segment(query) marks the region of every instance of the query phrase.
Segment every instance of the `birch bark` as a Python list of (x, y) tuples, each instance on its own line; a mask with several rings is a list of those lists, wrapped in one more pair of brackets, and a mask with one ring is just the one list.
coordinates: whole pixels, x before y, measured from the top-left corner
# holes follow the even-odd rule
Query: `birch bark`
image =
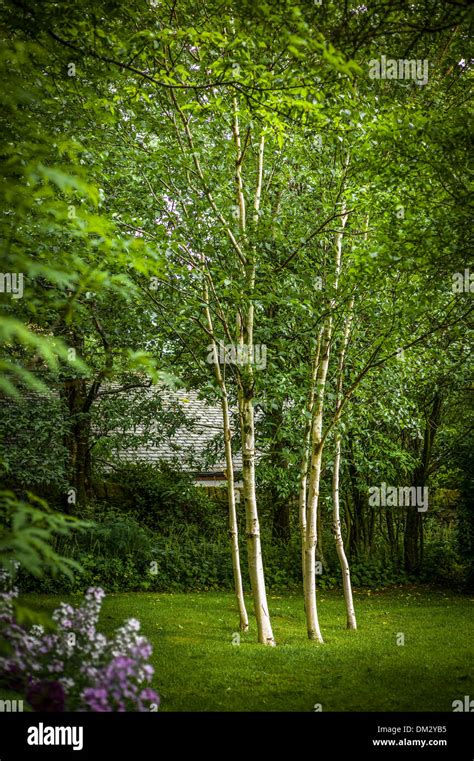
[(204, 291), (205, 308), (209, 332), (211, 336), (214, 358), (214, 371), (221, 394), (221, 400), (227, 481), (228, 510), (229, 530), (231, 542), (231, 551), (233, 571), (234, 586), (239, 612), (239, 623), (241, 631), (248, 631), (248, 617), (245, 603), (240, 561), (239, 537), (236, 505), (234, 471), (232, 451), (232, 436), (230, 424), (230, 418), (228, 396), (225, 380), (219, 364), (217, 346), (214, 336), (213, 323), (209, 305), (209, 294), (207, 285), (205, 282)]
[[(256, 494), (255, 471), (255, 431), (253, 405), (254, 385), (252, 362), (254, 311), (253, 303), (256, 272), (256, 246), (248, 246), (244, 186), (242, 174), (244, 151), (241, 141), (237, 99), (233, 99), (233, 135), (236, 151), (235, 180), (240, 236), (239, 241), (216, 203), (214, 196), (207, 184), (198, 154), (195, 147), (189, 121), (179, 105), (175, 94), (172, 90), (170, 96), (182, 123), (195, 170), (211, 208), (226, 234), (241, 266), (245, 291), (244, 303), (236, 308), (240, 348), (246, 348), (246, 361), (236, 371), (242, 446), (244, 495), (249, 569), (258, 633), (258, 642), (269, 645), (275, 645), (267, 603)], [(264, 137), (262, 133), (258, 149), (257, 180), (253, 208), (253, 230), (255, 234), (258, 223), (262, 191), (264, 146)], [(247, 248), (251, 249), (247, 258)]]
[[(341, 453), (341, 434), (339, 428), (336, 428), (335, 437), (335, 455), (332, 485), (333, 517), (333, 532), (342, 575), (343, 591), (346, 608), (347, 620), (347, 629), (357, 630), (356, 616), (354, 607), (349, 564), (346, 556), (341, 527), (339, 490)], [(349, 313), (345, 323), (343, 341), (340, 352), (338, 364), (336, 400), (336, 417), (339, 417), (342, 400), (343, 376), (345, 357), (350, 335), (354, 302), (352, 298), (349, 307)]]
[(304, 551), (304, 572), (303, 583), (304, 599), (308, 638), (323, 643), (323, 639), (319, 624), (316, 595), (316, 572), (315, 563), (316, 555), (319, 494), (322, 460), (324, 441), (322, 434), (325, 391), (330, 354), (333, 328), (333, 313), (336, 302), (336, 297), (341, 266), (343, 233), (347, 220), (348, 215), (344, 213), (341, 217), (341, 230), (337, 233), (335, 243), (335, 262), (334, 295), (330, 300), (328, 312), (324, 322), (321, 344), (321, 357), (316, 377), (316, 390), (312, 416), (310, 470), (308, 491), (307, 518)]
[[(243, 492), (246, 515), (246, 523), (248, 566), (257, 625), (259, 643), (274, 646), (275, 644), (268, 607), (261, 544), (260, 528), (256, 494), (255, 463), (255, 428), (253, 403), (254, 387), (254, 373), (252, 363), (253, 350), (254, 314), (253, 294), (255, 289), (256, 267), (256, 247), (251, 245), (249, 254), (244, 266), (246, 294), (245, 302), (237, 314), (240, 347), (245, 350), (239, 355), (245, 358), (244, 366), (239, 373), (238, 392), (241, 427)], [(236, 188), (240, 227), (244, 240), (247, 238), (245, 204), (243, 188), (242, 169), (243, 158), (237, 104), (234, 99), (234, 114), (233, 131), (236, 148)], [(252, 225), (254, 235), (258, 224), (262, 190), (264, 150), (264, 138), (263, 133), (259, 141), (257, 172), (257, 181), (254, 199)]]
[(321, 345), (322, 331), (320, 331), (312, 364), (310, 380), (310, 385), (306, 410), (306, 418), (303, 453), (300, 466), (299, 483), (299, 521), (301, 541), (302, 563), (302, 577), (304, 580), (305, 568), (305, 541), (307, 522), (307, 517), (306, 513), (307, 505), (307, 481), (311, 439), (311, 427), (312, 413), (314, 405), (316, 377), (319, 365), (319, 361)]

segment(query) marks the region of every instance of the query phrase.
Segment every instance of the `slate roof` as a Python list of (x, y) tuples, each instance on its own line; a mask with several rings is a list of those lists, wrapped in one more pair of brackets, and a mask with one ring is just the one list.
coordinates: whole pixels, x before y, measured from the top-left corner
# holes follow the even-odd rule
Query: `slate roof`
[[(121, 450), (117, 454), (128, 460), (139, 460), (153, 463), (166, 462), (170, 464), (177, 461), (183, 469), (201, 475), (222, 474), (226, 467), (222, 436), (222, 410), (219, 404), (212, 405), (199, 398), (196, 391), (171, 390), (158, 387), (152, 387), (143, 391), (143, 393), (160, 394), (164, 408), (176, 403), (180, 406), (189, 422), (189, 426), (181, 427), (171, 437), (167, 437), (159, 442)], [(233, 458), (235, 471), (239, 472), (242, 467), (241, 453), (236, 453)], [(216, 449), (216, 462), (211, 462), (207, 448)], [(141, 432), (141, 426), (136, 427), (137, 434)]]
[[(173, 435), (156, 436), (155, 440), (135, 447), (120, 448), (114, 452), (120, 458), (130, 461), (142, 461), (158, 464), (162, 462), (179, 465), (179, 467), (201, 479), (224, 478), (224, 471), (226, 467), (222, 431), (222, 410), (220, 404), (209, 404), (198, 397), (198, 391), (171, 390), (167, 387), (159, 386), (152, 386), (140, 389), (140, 394), (159, 395), (163, 408), (175, 411), (178, 404), (187, 419), (187, 425), (178, 428)], [(233, 458), (235, 475), (239, 474), (242, 468), (242, 460), (241, 453), (236, 453)], [(23, 397), (27, 400), (41, 400), (43, 395), (31, 392)], [(146, 433), (144, 426), (138, 425), (133, 429), (137, 435)], [(119, 384), (111, 383), (108, 388), (119, 388)], [(2, 403), (12, 403), (12, 399), (2, 399)], [(57, 398), (57, 393), (54, 389), (50, 396)]]

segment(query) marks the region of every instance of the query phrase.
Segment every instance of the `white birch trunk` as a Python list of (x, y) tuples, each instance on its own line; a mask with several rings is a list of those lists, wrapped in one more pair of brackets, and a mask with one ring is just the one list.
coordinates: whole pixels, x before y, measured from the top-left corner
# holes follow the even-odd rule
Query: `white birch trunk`
[(253, 407), (251, 399), (245, 398), (245, 394), (241, 393), (240, 403), (241, 409), (243, 452), (242, 450), (243, 468), (243, 491), (246, 513), (246, 526), (249, 575), (251, 583), (258, 634), (258, 642), (271, 646), (275, 645), (268, 608), (261, 547), (260, 529), (256, 497), (255, 472), (255, 450), (254, 417)]
[[(253, 344), (254, 314), (253, 296), (256, 276), (255, 249), (253, 246), (249, 258), (244, 268), (248, 298), (247, 309), (242, 309), (242, 314), (237, 314), (237, 321), (240, 346), (247, 346), (247, 361), (243, 369), (239, 373), (239, 408), (241, 425), (243, 494), (246, 514), (246, 526), (248, 563), (258, 634), (258, 642), (270, 646), (275, 645), (268, 608), (261, 545), (260, 529), (256, 493), (255, 468), (255, 436), (254, 413), (252, 401), (254, 381), (251, 361)], [(237, 104), (234, 100), (234, 125), (233, 129), (236, 146), (236, 170), (237, 192), (241, 231), (245, 238), (245, 204), (241, 171), (242, 159), (239, 122), (237, 112)], [(258, 224), (262, 188), (263, 174), (264, 139), (262, 134), (259, 146), (257, 183), (254, 200), (253, 223), (255, 230)]]
[[(335, 441), (335, 455), (332, 486), (333, 516), (333, 532), (335, 540), (336, 549), (340, 564), (347, 618), (347, 628), (355, 630), (357, 626), (353, 599), (349, 565), (345, 551), (341, 527), (339, 490), (341, 451), (341, 432), (336, 428)], [(338, 364), (336, 400), (336, 419), (340, 415), (342, 399), (343, 377), (345, 357), (350, 335), (352, 319), (352, 312), (354, 304), (353, 298), (349, 305), (349, 313), (345, 323), (344, 334)]]
[(238, 526), (236, 507), (234, 472), (232, 452), (232, 441), (228, 397), (225, 381), (219, 365), (217, 347), (214, 335), (212, 319), (209, 304), (209, 296), (206, 282), (203, 290), (206, 307), (206, 315), (213, 348), (214, 370), (221, 394), (221, 404), (223, 419), (223, 426), (227, 482), (229, 532), (231, 540), (231, 550), (234, 586), (239, 612), (239, 625), (241, 631), (248, 631), (248, 616), (245, 603), (241, 571)]
[(231, 541), (231, 546), (234, 586), (239, 611), (240, 627), (241, 631), (248, 631), (248, 616), (245, 603), (241, 571), (238, 527), (236, 507), (234, 473), (231, 443), (231, 435), (229, 411), (227, 393), (224, 385), (221, 398), (223, 417), (226, 466), (227, 478), (228, 511), (229, 517), (229, 530)]
[(317, 612), (315, 563), (316, 557), (317, 533), (317, 517), (319, 498), (319, 491), (323, 450), (322, 433), (323, 410), (324, 392), (329, 361), (330, 343), (330, 320), (327, 318), (323, 334), (321, 349), (321, 360), (317, 375), (316, 395), (314, 404), (311, 434), (311, 451), (307, 509), (307, 520), (304, 550), (304, 576), (303, 580), (304, 598), (308, 638), (323, 643)]
[(336, 432), (336, 441), (335, 456), (332, 487), (333, 507), (333, 527), (336, 549), (338, 556), (341, 569), (344, 598), (346, 607), (347, 621), (347, 628), (355, 630), (357, 626), (353, 599), (349, 564), (346, 556), (342, 534), (340, 518), (339, 485), (339, 479), (341, 452), (341, 437), (339, 432)]
[(306, 510), (307, 498), (307, 480), (311, 438), (311, 427), (312, 413), (314, 404), (316, 379), (318, 370), (322, 331), (318, 336), (316, 349), (313, 360), (311, 372), (309, 393), (306, 408), (307, 415), (305, 425), (305, 431), (303, 447), (303, 453), (300, 465), (299, 486), (299, 496), (298, 500), (299, 508), (299, 520), (301, 544), (302, 577), (304, 580), (305, 570), (305, 542), (307, 522)]
[[(311, 439), (310, 474), (308, 492), (307, 515), (307, 522), (305, 538), (305, 553), (303, 586), (308, 638), (323, 643), (323, 639), (319, 624), (317, 608), (315, 566), (317, 541), (318, 537), (317, 528), (321, 471), (324, 442), (322, 433), (325, 390), (330, 355), (333, 324), (332, 315), (336, 302), (335, 295), (330, 300), (329, 313), (325, 320), (321, 344), (321, 357), (317, 373), (315, 400), (313, 409)], [(335, 246), (335, 269), (334, 290), (336, 295), (341, 267), (343, 231), (347, 222), (347, 216), (345, 212), (341, 218), (342, 230), (336, 235)]]
[[(258, 631), (258, 641), (268, 645), (275, 645), (271, 626), (267, 603), (261, 549), (260, 535), (255, 486), (255, 438), (252, 399), (252, 368), (250, 362), (243, 372), (237, 373), (238, 379), (239, 409), (241, 425), (243, 464), (244, 499), (246, 514), (248, 557), (249, 567)], [(244, 247), (242, 248), (228, 222), (217, 206), (213, 195), (206, 181), (194, 143), (188, 119), (179, 105), (175, 94), (171, 89), (170, 96), (182, 123), (195, 169), (211, 208), (226, 234), (241, 266), (246, 282), (249, 301), (247, 313), (240, 318), (240, 310), (237, 308), (237, 319), (239, 326), (239, 342), (247, 344), (250, 350), (253, 339), (253, 327), (254, 313), (252, 300), (255, 282), (255, 248), (251, 250), (251, 255), (248, 261), (244, 251), (246, 244), (246, 215), (242, 173), (243, 156), (241, 142), (237, 100), (233, 100), (233, 134), (236, 150), (236, 162), (235, 171), (237, 204), (239, 211), (239, 227)], [(262, 134), (259, 148), (257, 185), (255, 190), (253, 222), (255, 229), (258, 223), (263, 176), (264, 137)]]

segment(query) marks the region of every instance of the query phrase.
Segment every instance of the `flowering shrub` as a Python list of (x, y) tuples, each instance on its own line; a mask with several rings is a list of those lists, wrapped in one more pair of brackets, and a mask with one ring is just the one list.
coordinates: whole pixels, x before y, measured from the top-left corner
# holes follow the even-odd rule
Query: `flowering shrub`
[(101, 588), (89, 588), (85, 594), (83, 603), (78, 607), (63, 603), (55, 610), (52, 617), (57, 629), (50, 634), (37, 624), (28, 630), (16, 622), (13, 600), (18, 596), (17, 588), (9, 586), (9, 576), (0, 570), (0, 632), (9, 649), (8, 655), (0, 657), (0, 673), (6, 686), (25, 693), (25, 697), (34, 710), (51, 711), (96, 711), (100, 712), (147, 711), (159, 704), (159, 697), (149, 686), (155, 670), (148, 662), (153, 650), (147, 639), (139, 634), (140, 622), (135, 619), (128, 619), (110, 640), (96, 629), (104, 593)]

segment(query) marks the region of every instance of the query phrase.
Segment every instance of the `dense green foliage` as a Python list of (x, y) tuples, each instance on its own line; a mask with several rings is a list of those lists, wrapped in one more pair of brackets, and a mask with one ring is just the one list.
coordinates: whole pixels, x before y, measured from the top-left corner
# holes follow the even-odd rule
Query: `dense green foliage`
[[(208, 496), (203, 488), (194, 486), (190, 475), (165, 467), (158, 469), (150, 465), (126, 464), (109, 475), (108, 488), (115, 497), (91, 503), (84, 515), (91, 525), (79, 533), (56, 540), (54, 546), (57, 554), (80, 563), (83, 569), (72, 578), (57, 577), (35, 581), (27, 575), (21, 575), (21, 589), (54, 592), (80, 591), (89, 586), (102, 586), (108, 591), (183, 591), (230, 590), (233, 584), (231, 560), (228, 546), (226, 506), (222, 494)], [(433, 529), (427, 532), (424, 569), (421, 578), (422, 582), (462, 589), (466, 586), (470, 566), (460, 558), (460, 548), (452, 531), (440, 535), (434, 520)], [(295, 525), (289, 541), (274, 539), (269, 514), (263, 525), (267, 582), (270, 589), (281, 591), (288, 588), (298, 589), (301, 584), (299, 536)], [(412, 582), (417, 579), (395, 565), (384, 544), (377, 544), (372, 553), (352, 561), (352, 578), (355, 586), (379, 590), (396, 584)], [(328, 521), (319, 546), (327, 548), (318, 586), (323, 590), (341, 587), (341, 576)], [(240, 540), (245, 584), (249, 587), (245, 542)]]
[[(337, 437), (341, 442), (340, 492), (342, 528), (355, 586), (374, 589), (414, 581), (466, 589), (473, 584), (472, 376), (469, 361), (473, 287), (469, 256), (469, 90), (472, 77), (467, 3), (432, 0), (414, 5), (387, 0), (359, 3), (192, 1), (114, 2), (1, 2), (1, 174), (0, 413), (3, 564), (21, 559), (23, 588), (54, 593), (99, 584), (112, 591), (230, 590), (232, 575), (225, 501), (196, 490), (189, 473), (125, 461), (121, 449), (156, 446), (185, 424), (178, 407), (165, 407), (160, 396), (179, 385), (219, 404), (223, 392), (209, 357), (209, 344), (265, 348), (265, 362), (221, 362), (232, 415), (234, 453), (241, 453), (245, 431), (235, 407), (244, 400), (255, 413), (257, 495), (267, 586), (274, 591), (301, 585), (297, 494), (316, 385), (321, 395), (323, 457), (319, 498), (317, 554), (323, 569), (317, 584), (323, 592), (341, 583), (333, 541), (332, 484)], [(370, 490), (382, 484), (429, 489), (429, 508), (369, 503)], [(424, 82), (415, 76), (371, 77), (372, 62), (382, 57), (428, 65)], [(329, 334), (327, 378), (315, 385), (312, 373), (323, 329)], [(245, 589), (249, 587), (244, 509), (237, 509)], [(209, 460), (222, 461), (223, 431), (210, 446)], [(21, 277), (21, 294), (12, 288), (13, 276)]]

